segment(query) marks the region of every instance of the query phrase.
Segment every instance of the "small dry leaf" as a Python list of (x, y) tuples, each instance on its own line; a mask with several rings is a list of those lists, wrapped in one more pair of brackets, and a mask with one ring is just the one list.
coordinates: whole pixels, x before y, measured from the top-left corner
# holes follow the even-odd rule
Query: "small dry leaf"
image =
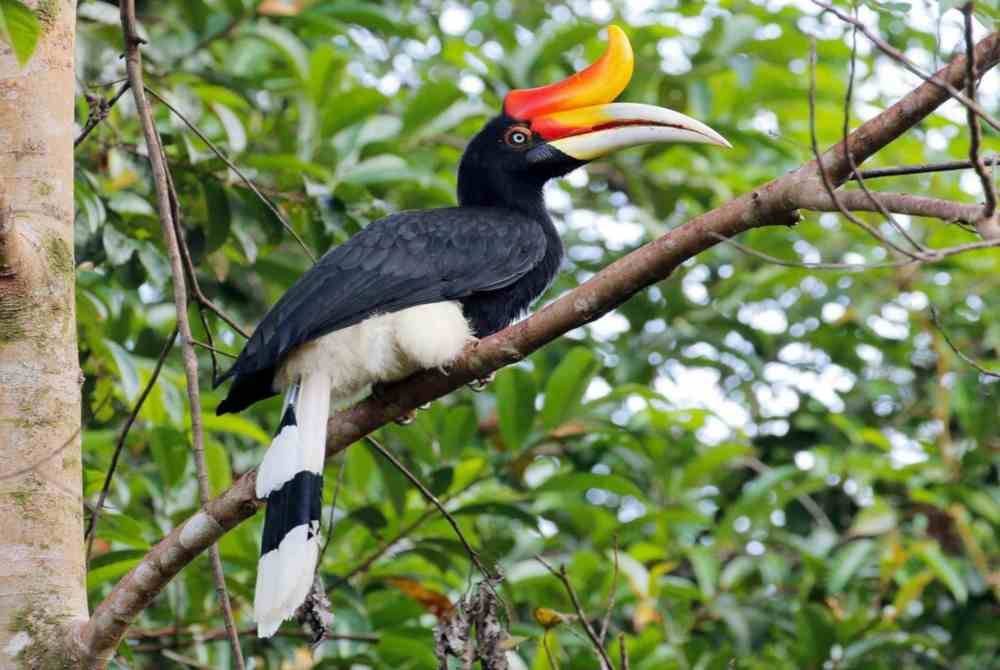
[(448, 597), (441, 593), (425, 587), (415, 580), (399, 577), (395, 577), (385, 580), (402, 592), (417, 601), (440, 620), (449, 617), (455, 607)]
[(549, 608), (539, 607), (534, 610), (533, 614), (536, 621), (544, 628), (548, 630), (568, 621), (576, 619), (576, 615), (565, 614)]
[(648, 599), (639, 603), (636, 607), (633, 614), (633, 626), (638, 633), (651, 623), (658, 623), (662, 621), (662, 616), (656, 607), (656, 601), (653, 599)]

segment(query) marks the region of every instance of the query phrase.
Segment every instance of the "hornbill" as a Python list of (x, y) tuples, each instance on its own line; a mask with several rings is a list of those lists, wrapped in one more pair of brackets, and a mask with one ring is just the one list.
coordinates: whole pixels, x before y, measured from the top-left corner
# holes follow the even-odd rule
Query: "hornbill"
[(317, 558), (326, 426), (331, 406), (358, 399), (375, 384), (401, 379), (421, 369), (446, 368), (472, 339), (497, 332), (522, 315), (555, 279), (564, 250), (543, 201), (543, 184), (618, 149), (646, 143), (680, 142), (731, 145), (708, 126), (677, 112), (648, 104), (612, 103), (631, 81), (634, 54), (623, 30), (610, 25), (607, 50), (594, 64), (559, 83), (507, 93), (501, 113), (487, 122), (465, 149), (458, 169), (458, 207), (401, 212), (372, 223), (342, 245), (332, 248), (281, 297), (265, 316), (224, 378), (234, 380), (217, 414), (240, 411), (255, 402), (284, 391), (285, 405), (279, 429), (257, 472), (256, 495), (268, 499), (253, 609), (260, 637), (270, 637), (303, 601), (312, 583)]

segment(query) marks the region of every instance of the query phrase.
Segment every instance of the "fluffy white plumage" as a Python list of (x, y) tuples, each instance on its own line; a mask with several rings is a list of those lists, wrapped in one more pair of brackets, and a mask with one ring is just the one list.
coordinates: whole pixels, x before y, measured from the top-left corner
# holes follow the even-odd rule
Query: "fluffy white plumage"
[(319, 550), (318, 524), (313, 523), (310, 537), (310, 525), (303, 524), (292, 529), (282, 540), (278, 548), (262, 556), (258, 563), (254, 603), (254, 616), (257, 623), (258, 637), (265, 638), (273, 635), (284, 620), (291, 617), (306, 597), (312, 584)]
[(324, 372), (330, 376), (333, 402), (338, 404), (355, 399), (374, 383), (401, 379), (419, 370), (444, 366), (455, 360), (467, 343), (474, 338), (458, 302), (441, 302), (414, 307), (392, 313), (374, 316), (358, 324), (323, 336), (301, 346), (289, 356), (276, 374), (275, 383), (277, 388), (285, 389), (297, 379), (311, 373)]
[[(445, 366), (454, 361), (473, 336), (459, 304), (454, 302), (440, 302), (373, 317), (357, 325), (331, 333), (301, 346), (287, 358), (275, 377), (276, 388), (290, 388), (289, 399), (294, 399), (297, 425), (284, 427), (274, 439), (258, 470), (255, 492), (262, 498), (279, 489), (303, 470), (322, 474), (325, 452), (326, 430), (331, 404), (341, 404), (355, 399), (374, 383), (398, 380), (418, 370)], [(318, 556), (318, 523), (297, 525), (282, 538), (277, 548), (260, 557), (253, 606), (259, 637), (271, 637), (284, 620), (292, 616), (310, 590)]]

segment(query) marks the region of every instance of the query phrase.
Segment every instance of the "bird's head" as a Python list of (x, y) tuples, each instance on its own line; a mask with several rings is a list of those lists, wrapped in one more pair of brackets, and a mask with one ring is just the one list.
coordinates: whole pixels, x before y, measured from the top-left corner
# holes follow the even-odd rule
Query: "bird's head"
[(509, 91), (504, 101), (503, 112), (489, 121), (470, 142), (463, 157), (459, 173), (459, 195), (464, 204), (501, 204), (490, 199), (506, 201), (522, 187), (539, 187), (549, 179), (561, 176), (584, 164), (623, 148), (652, 143), (702, 143), (731, 147), (721, 135), (706, 125), (681, 113), (654, 105), (614, 102), (631, 80), (634, 60), (632, 49), (625, 33), (616, 26), (608, 26), (608, 49), (592, 65), (562, 81), (542, 87)]

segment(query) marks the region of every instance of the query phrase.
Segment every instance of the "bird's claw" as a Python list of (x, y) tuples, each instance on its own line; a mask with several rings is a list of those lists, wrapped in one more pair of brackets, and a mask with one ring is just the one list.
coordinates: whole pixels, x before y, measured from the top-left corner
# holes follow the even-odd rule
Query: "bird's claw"
[(478, 378), (469, 383), (468, 386), (471, 390), (478, 393), (484, 391), (495, 378), (495, 373), (492, 372), (484, 378)]
[(394, 421), (397, 424), (403, 426), (411, 424), (415, 420), (416, 414), (416, 410), (410, 410), (395, 418)]

